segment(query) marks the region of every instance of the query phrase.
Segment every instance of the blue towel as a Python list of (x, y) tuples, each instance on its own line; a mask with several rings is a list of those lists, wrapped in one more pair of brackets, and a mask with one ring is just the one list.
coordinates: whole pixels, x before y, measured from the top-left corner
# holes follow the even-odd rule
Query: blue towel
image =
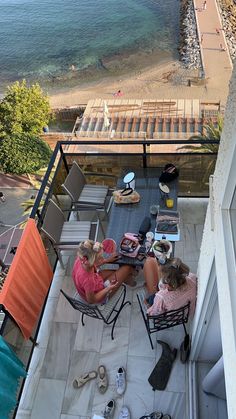
[(26, 377), (26, 372), (23, 364), (18, 358), (13, 351), (9, 346), (4, 340), (0, 334), (0, 419), (8, 419), (10, 413), (15, 407), (17, 402), (16, 395), (18, 387), (20, 377)]

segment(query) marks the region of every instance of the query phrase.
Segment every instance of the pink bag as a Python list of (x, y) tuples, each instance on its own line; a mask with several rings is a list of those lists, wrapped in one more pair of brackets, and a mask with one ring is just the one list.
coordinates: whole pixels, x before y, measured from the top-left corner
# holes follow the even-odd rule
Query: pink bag
[(138, 254), (140, 247), (141, 247), (139, 242), (138, 235), (133, 233), (125, 233), (121, 241), (120, 246), (120, 250), (119, 252), (124, 255), (129, 257), (136, 258)]

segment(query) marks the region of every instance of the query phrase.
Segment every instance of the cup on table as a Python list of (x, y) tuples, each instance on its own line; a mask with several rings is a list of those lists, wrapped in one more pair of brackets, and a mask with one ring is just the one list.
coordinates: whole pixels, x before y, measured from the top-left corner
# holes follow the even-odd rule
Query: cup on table
[(146, 233), (146, 239), (145, 243), (146, 253), (148, 253), (151, 248), (153, 239), (154, 239), (154, 233), (151, 231), (150, 231)]
[(169, 208), (173, 208), (174, 204), (174, 200), (171, 198), (167, 198), (166, 201), (166, 207)]
[(153, 240), (154, 238), (154, 233), (151, 231), (150, 231), (146, 233), (146, 238), (148, 242), (149, 240), (150, 244)]
[(158, 212), (158, 205), (151, 205), (150, 208), (150, 214), (155, 216)]

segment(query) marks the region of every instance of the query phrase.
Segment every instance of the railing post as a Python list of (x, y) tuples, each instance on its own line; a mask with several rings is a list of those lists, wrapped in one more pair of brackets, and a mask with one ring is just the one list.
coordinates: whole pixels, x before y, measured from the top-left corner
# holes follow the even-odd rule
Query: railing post
[(64, 154), (61, 143), (60, 145), (60, 151), (64, 165), (68, 175), (69, 172), (69, 168)]
[(147, 144), (143, 143), (143, 168), (147, 168), (147, 159), (146, 155), (147, 155), (146, 149), (146, 145)]

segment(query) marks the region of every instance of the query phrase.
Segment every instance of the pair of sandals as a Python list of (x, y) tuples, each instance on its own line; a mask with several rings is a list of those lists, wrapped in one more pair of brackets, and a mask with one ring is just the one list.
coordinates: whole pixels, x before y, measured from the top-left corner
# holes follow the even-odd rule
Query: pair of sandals
[(142, 416), (142, 417), (139, 418), (142, 419), (171, 419), (171, 416), (168, 414), (164, 414), (164, 416), (162, 412), (152, 412), (151, 414)]
[(105, 393), (108, 387), (108, 380), (105, 366), (101, 364), (98, 368), (98, 371), (92, 371), (74, 379), (73, 383), (73, 387), (77, 389), (80, 388), (89, 381), (98, 377), (98, 389), (101, 394)]

